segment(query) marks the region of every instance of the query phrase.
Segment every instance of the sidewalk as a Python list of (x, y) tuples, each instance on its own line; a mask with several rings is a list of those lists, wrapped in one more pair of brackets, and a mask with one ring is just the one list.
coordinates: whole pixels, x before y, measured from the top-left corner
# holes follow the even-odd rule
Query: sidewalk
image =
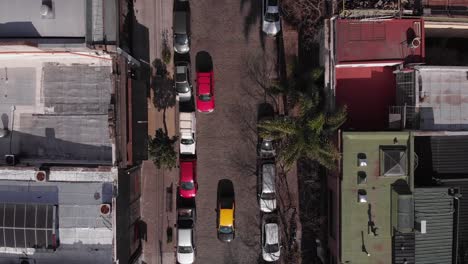
[[(176, 228), (174, 228), (175, 222), (175, 200), (178, 168), (169, 171), (157, 169), (151, 160), (142, 162), (142, 172), (141, 219), (146, 225), (146, 238), (143, 243), (141, 263), (154, 264), (171, 264), (175, 263)], [(148, 135), (154, 136), (157, 129), (164, 127), (163, 123), (164, 117), (167, 123), (168, 137), (176, 135), (176, 107), (172, 106), (165, 109), (157, 109), (153, 103), (155, 87), (156, 71), (153, 65), (156, 60), (161, 58), (162, 36), (165, 30), (168, 36), (172, 36), (172, 1), (154, 0), (133, 0), (136, 20), (134, 47), (140, 49), (143, 55), (140, 59), (147, 68), (141, 70), (147, 70), (147, 80), (149, 96), (147, 100), (148, 112)], [(168, 75), (172, 77), (172, 61), (167, 67)], [(172, 47), (170, 37), (168, 45)]]

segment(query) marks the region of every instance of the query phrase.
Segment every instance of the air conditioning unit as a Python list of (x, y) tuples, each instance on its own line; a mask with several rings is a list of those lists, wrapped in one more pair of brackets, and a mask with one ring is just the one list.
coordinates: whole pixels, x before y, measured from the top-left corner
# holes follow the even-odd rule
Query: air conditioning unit
[(16, 156), (11, 154), (8, 154), (4, 156), (6, 164), (10, 166), (12, 166), (16, 165), (18, 161)]
[(106, 203), (100, 205), (100, 214), (103, 216), (109, 216), (111, 213), (111, 205)]
[(35, 180), (38, 182), (46, 182), (47, 180), (47, 176), (48, 176), (46, 171), (40, 170), (41, 171), (36, 171), (35, 176)]

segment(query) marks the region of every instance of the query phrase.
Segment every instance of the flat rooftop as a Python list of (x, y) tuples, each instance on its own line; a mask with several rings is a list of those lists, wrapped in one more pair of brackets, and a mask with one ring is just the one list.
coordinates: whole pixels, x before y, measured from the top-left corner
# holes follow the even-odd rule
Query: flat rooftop
[(389, 106), (394, 105), (396, 93), (395, 82), (394, 67), (389, 66), (385, 67), (339, 67), (335, 69), (336, 82), (335, 93), (336, 104), (340, 106), (347, 105), (348, 109), (348, 117), (347, 121), (344, 125), (345, 128), (359, 130), (382, 130), (388, 128), (388, 112)]
[(86, 0), (67, 0), (51, 1), (53, 10), (46, 15), (41, 14), (42, 1), (32, 0), (16, 0), (14, 1), (0, 1), (0, 37), (11, 38), (34, 37), (85, 37), (86, 33)]
[[(21, 232), (10, 233), (12, 236), (20, 235), (21, 239), (0, 240), (1, 249), (0, 262), (19, 258), (18, 253), (27, 252), (28, 257), (35, 260), (39, 263), (88, 263), (112, 263), (112, 244), (113, 236), (111, 215), (107, 216), (100, 215), (100, 204), (105, 203), (112, 204), (113, 182), (43, 182), (39, 183), (28, 181), (1, 181), (0, 186), (0, 206), (3, 210), (15, 212), (18, 219), (24, 217), (25, 222), (16, 220), (12, 222), (6, 220), (2, 221), (2, 226), (12, 229), (19, 228), (19, 230), (26, 225), (28, 227), (25, 234)], [(23, 243), (18, 245), (19, 241), (32, 241), (37, 240), (44, 235), (49, 242), (53, 238), (50, 232), (42, 234), (40, 230), (33, 231), (36, 227), (46, 215), (49, 222), (52, 218), (51, 212), (39, 212), (39, 207), (48, 206), (48, 211), (54, 210), (57, 214), (55, 218), (57, 228), (49, 224), (50, 228), (55, 229), (55, 234), (60, 242), (56, 250), (37, 250), (22, 247)], [(35, 216), (37, 220), (36, 224), (28, 223), (28, 219)]]
[[(392, 258), (391, 190), (393, 184), (410, 181), (409, 171), (412, 155), (407, 153), (411, 150), (411, 138), (409, 132), (343, 132), (342, 139), (343, 158), (342, 169), (341, 196), (341, 258), (342, 262), (365, 264), (388, 263)], [(365, 191), (367, 202), (358, 202), (358, 194)], [(375, 235), (372, 231), (370, 222), (374, 223)]]
[[(416, 62), (422, 62), (424, 57), (424, 27), (422, 19), (396, 19), (374, 20), (337, 19), (335, 23), (335, 38), (336, 64), (345, 63), (391, 61)], [(420, 37), (420, 45), (413, 48), (410, 44), (415, 37)]]
[(415, 69), (415, 79), (416, 107), (419, 107), (420, 125), (420, 130), (468, 130), (468, 67), (432, 66), (417, 66)]
[(0, 106), (1, 126), (11, 131), (8, 136), (0, 138), (0, 164), (5, 164), (4, 155), (11, 154), (17, 155), (21, 163), (37, 164), (50, 163), (85, 165), (112, 165), (112, 147), (109, 133), (108, 118), (108, 111), (111, 100), (112, 83), (111, 78), (112, 67), (110, 57), (106, 55), (100, 56), (93, 53), (59, 53), (49, 54), (39, 53), (37, 54), (1, 54), (0, 59), (2, 66), (0, 70)]

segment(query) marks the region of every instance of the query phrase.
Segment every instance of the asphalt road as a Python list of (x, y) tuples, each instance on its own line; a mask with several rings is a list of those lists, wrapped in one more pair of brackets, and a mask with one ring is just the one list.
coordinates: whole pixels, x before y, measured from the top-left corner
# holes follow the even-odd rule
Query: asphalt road
[[(196, 54), (202, 51), (209, 53), (212, 59), (215, 78), (215, 94), (216, 106), (214, 112), (207, 114), (197, 113), (197, 147), (199, 191), (196, 198), (198, 216), (195, 235), (197, 250), (196, 263), (249, 263), (256, 263), (260, 256), (260, 213), (256, 196), (256, 126), (258, 105), (268, 98), (249, 72), (247, 64), (254, 62), (267, 62), (267, 69), (276, 60), (275, 39), (261, 35), (261, 2), (257, 0), (226, 1), (212, 0), (190, 1), (191, 23), (191, 58), (193, 78), (195, 78)], [(230, 243), (223, 243), (217, 240), (216, 227), (216, 204), (217, 184), (220, 179), (230, 179), (234, 184), (236, 204), (235, 220), (236, 226), (236, 238)]]

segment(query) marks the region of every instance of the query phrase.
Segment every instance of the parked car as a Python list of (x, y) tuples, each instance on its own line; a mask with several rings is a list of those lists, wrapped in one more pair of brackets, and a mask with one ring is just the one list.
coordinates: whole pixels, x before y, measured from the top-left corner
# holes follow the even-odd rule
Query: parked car
[(192, 198), (196, 196), (197, 191), (198, 187), (196, 171), (196, 159), (192, 159), (188, 160), (180, 160), (180, 167), (179, 172), (180, 170), (179, 187), (179, 195), (184, 198)]
[(262, 29), (264, 33), (270, 36), (274, 36), (278, 34), (280, 32), (281, 28), (280, 18), (279, 11), (279, 0), (262, 0), (263, 5), (262, 12)]
[(197, 110), (200, 112), (210, 112), (214, 111), (215, 104), (214, 91), (214, 77), (213, 70), (209, 72), (197, 72), (197, 80), (196, 78), (197, 85), (197, 100), (196, 98), (197, 106)]
[(178, 221), (177, 226), (177, 263), (182, 264), (192, 264), (195, 260), (195, 249), (193, 235), (193, 229), (194, 223), (190, 220), (185, 220), (181, 221)]
[(274, 162), (266, 162), (261, 165), (261, 173), (260, 175), (261, 179), (261, 183), (259, 197), (259, 202), (260, 210), (267, 213), (272, 212), (276, 210), (276, 189), (275, 185), (276, 177), (276, 168)]
[(183, 112), (179, 112), (179, 119), (180, 141), (180, 154), (195, 155), (196, 149), (196, 123), (195, 112), (189, 112), (191, 113)]
[(277, 261), (280, 257), (281, 243), (279, 227), (277, 217), (273, 215), (265, 215), (262, 221), (261, 235), (262, 249), (262, 254), (263, 260), (270, 262)]
[[(263, 130), (259, 127), (258, 132), (259, 132), (257, 148), (257, 155), (262, 158), (274, 158), (276, 155), (276, 145), (275, 141), (271, 138), (265, 137), (261, 137), (260, 134)], [(264, 116), (263, 116), (259, 119), (259, 123), (270, 120), (274, 120), (274, 113), (272, 108), (270, 112), (269, 112)]]
[(192, 92), (192, 86), (190, 82), (190, 64), (186, 62), (176, 62), (175, 67), (175, 75), (174, 82), (175, 80), (174, 86), (177, 94), (177, 98), (182, 102), (190, 101), (191, 100)]
[(217, 211), (217, 227), (218, 239), (224, 242), (231, 242), (235, 237), (235, 210), (234, 191), (233, 186), (231, 181), (227, 180), (221, 180), (218, 186)]
[(174, 36), (174, 51), (180, 54), (184, 54), (189, 52), (190, 48), (189, 24), (189, 13), (184, 11), (175, 11), (174, 14), (173, 28)]

